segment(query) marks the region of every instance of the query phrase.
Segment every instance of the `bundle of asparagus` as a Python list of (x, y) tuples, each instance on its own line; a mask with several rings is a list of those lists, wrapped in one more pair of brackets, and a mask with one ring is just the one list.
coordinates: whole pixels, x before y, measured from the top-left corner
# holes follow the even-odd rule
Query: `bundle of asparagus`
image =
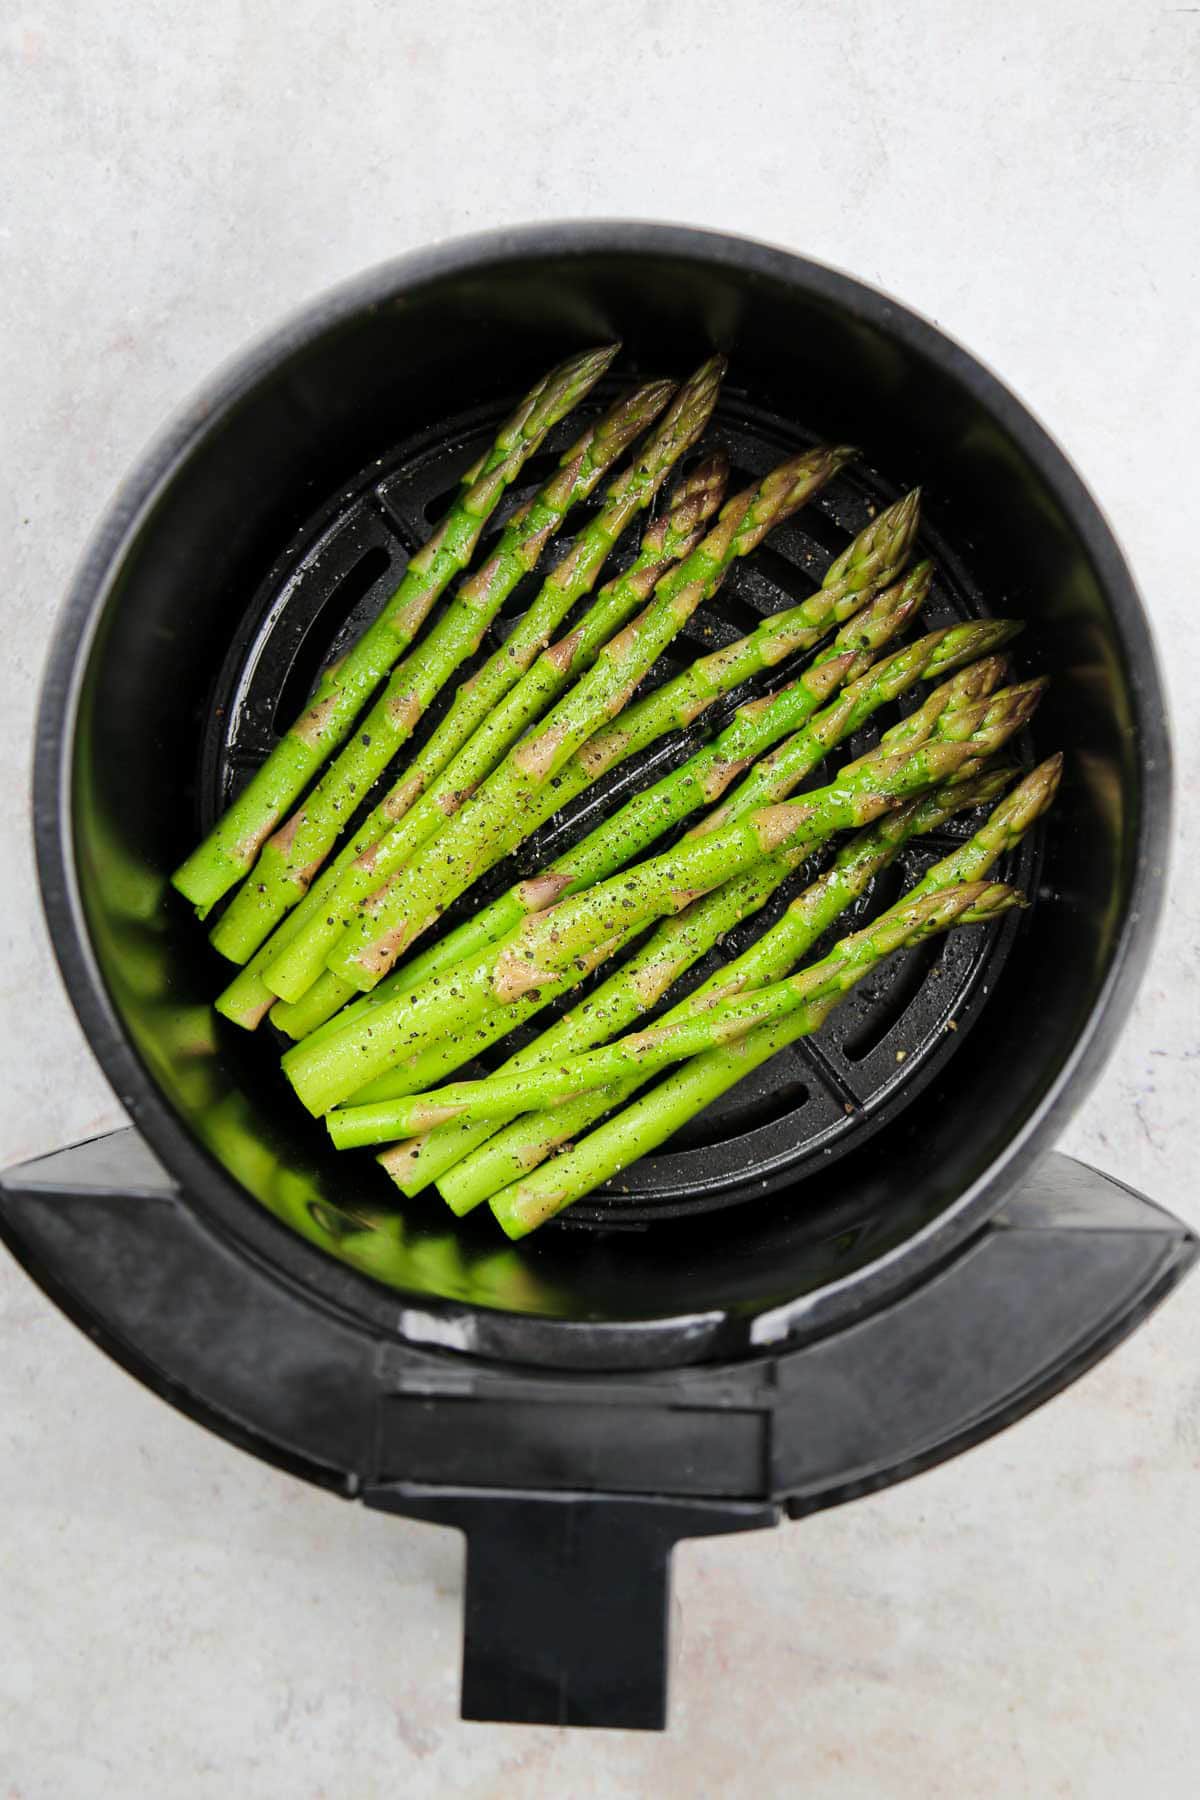
[[(231, 907), (211, 941), (234, 961), (244, 961), (278, 917), (301, 897), (341, 829), (340, 817), (385, 769), (454, 670), (477, 649), (487, 627), (573, 506), (585, 499), (627, 445), (662, 409), (673, 390), (662, 382), (647, 385), (618, 405), (564, 454), (555, 477), (513, 519), (485, 566), (463, 586), (416, 653), (397, 668), (356, 737), (298, 812), (265, 846), (253, 879), (244, 885), (245, 920)], [(581, 596), (588, 593), (625, 527), (653, 500), (677, 462), (702, 434), (715, 403), (725, 365), (714, 357), (684, 385), (637, 461), (610, 483), (602, 510), (555, 566), (517, 628), (460, 694), (433, 738), (353, 839), (351, 866), (370, 854), (383, 875), (378, 840), (403, 817), (500, 703)], [(645, 571), (663, 572), (691, 541), (690, 525), (679, 519), (672, 542), (663, 528), (647, 545), (629, 585), (610, 595), (604, 618), (610, 636), (645, 597)], [(317, 918), (327, 897), (318, 891), (304, 917)], [(692, 499), (692, 517), (708, 517)], [(278, 966), (279, 952), (266, 963), (269, 971)], [(268, 984), (287, 996), (287, 985)]]
[(299, 1098), (318, 1115), (343, 1102), (376, 1076), (459, 1031), (493, 1004), (505, 1006), (527, 994), (577, 979), (609, 956), (634, 931), (747, 870), (769, 854), (808, 852), (839, 831), (867, 824), (900, 801), (957, 773), (973, 772), (1029, 719), (1040, 695), (1041, 683), (1031, 683), (945, 709), (935, 737), (910, 747), (886, 738), (879, 750), (846, 769), (833, 782), (798, 801), (759, 807), (716, 831), (685, 840), (679, 845), (530, 918), (500, 943), (388, 1001), (324, 1037), (307, 1039), (288, 1052), (282, 1064)]
[[(686, 1017), (713, 999), (723, 999), (779, 978), (799, 962), (811, 947), (912, 839), (938, 829), (955, 813), (986, 803), (1012, 780), (1011, 768), (996, 768), (968, 782), (954, 782), (885, 816), (876, 826), (849, 840), (826, 873), (795, 899), (778, 924), (666, 1016), (664, 1025)], [(458, 1120), (385, 1154), (380, 1160), (407, 1192), (434, 1179), (454, 1211), (461, 1214), (520, 1178), (632, 1095), (641, 1084), (640, 1076), (613, 1089), (561, 1101), (551, 1110), (513, 1109), (514, 1124), (501, 1131), (492, 1115), (475, 1125)], [(1018, 785), (967, 844), (934, 867), (908, 898), (983, 880), (1000, 856), (1013, 848), (1051, 802), (1060, 777), (1060, 758), (1051, 758)], [(626, 998), (619, 973), (610, 980), (607, 1001), (598, 992), (582, 1020), (565, 1019), (522, 1055), (523, 1067), (576, 1051), (624, 1028), (637, 1014), (620, 1003)], [(736, 1054), (705, 1067), (708, 1078), (680, 1084), (693, 1103), (690, 1112), (663, 1111), (673, 1131), (766, 1057), (747, 1062), (748, 1048), (743, 1043)], [(763, 1047), (775, 1041), (767, 1033), (756, 1042)], [(346, 1118), (366, 1108), (350, 1108)]]
[[(828, 748), (863, 724), (879, 706), (906, 690), (921, 675), (956, 667), (1006, 634), (1003, 622), (983, 621), (928, 636), (852, 685), (838, 702), (821, 711), (784, 746), (786, 767), (770, 797), (779, 798), (821, 762)], [(767, 859), (736, 889), (732, 912), (728, 893), (700, 900), (653, 935), (621, 973), (637, 977), (636, 990), (643, 1009), (661, 996), (652, 984), (668, 971), (673, 981), (739, 919), (760, 906), (808, 851), (804, 848)], [(580, 978), (570, 969), (558, 981), (544, 985), (512, 1007), (484, 1000), (468, 1034), (465, 1005), (454, 1033), (364, 1091), (363, 1098), (388, 1098), (417, 1090), (486, 1047)], [(938, 730), (944, 715), (995, 685), (1003, 666), (999, 659), (985, 657), (935, 691), (909, 720), (885, 735), (885, 744), (895, 746), (902, 739), (911, 747)], [(600, 839), (621, 838), (630, 815), (636, 824), (643, 796), (638, 796), (578, 847), (585, 855)], [(747, 811), (758, 796), (756, 783), (747, 780), (728, 803), (733, 815)], [(657, 786), (667, 792), (682, 786), (690, 764)], [(747, 897), (765, 870), (769, 874), (754, 905)], [(369, 1013), (364, 1006), (361, 1014), (346, 1012), (345, 1025)]]
[(490, 451), (465, 477), (464, 487), (441, 526), (409, 563), (402, 583), (381, 614), (344, 659), (327, 669), (310, 704), (206, 839), (174, 875), (174, 885), (204, 913), (253, 865), (257, 852), (284, 811), (350, 731), (365, 700), (417, 634), (448, 581), (469, 563), (485, 524), (505, 492), (548, 433), (588, 393), (617, 355), (619, 344), (574, 357), (550, 372), (529, 392), (499, 432)]
[[(638, 698), (659, 657), (738, 560), (822, 488), (854, 454), (845, 447), (802, 451), (727, 501), (724, 457), (709, 454), (680, 478), (625, 568), (586, 603), (609, 556), (705, 432), (726, 366), (713, 357), (685, 383), (644, 382), (580, 432), (549, 480), (510, 517), (489, 556), (433, 614), (440, 595), (470, 562), (487, 518), (547, 433), (589, 392), (617, 353), (613, 346), (565, 362), (531, 390), (475, 468), (380, 617), (322, 681), (301, 718), (174, 880), (202, 916), (247, 875), (209, 934), (215, 947), (243, 967), (216, 1003), (225, 1017), (252, 1031), (265, 1016), (296, 1040), (282, 1064), (296, 1094), (340, 1148), (385, 1144), (379, 1163), (409, 1194), (435, 1183), (458, 1215), (487, 1200), (507, 1235), (520, 1237), (628, 1165), (784, 1044), (819, 1027), (844, 994), (882, 959), (956, 926), (985, 923), (1023, 902), (991, 869), (1048, 806), (1059, 778), (1056, 758), (1023, 780), (962, 849), (939, 863), (901, 901), (807, 968), (805, 953), (906, 843), (1001, 793), (1015, 773), (990, 761), (1034, 712), (1043, 682), (1001, 686), (1014, 620), (983, 620), (935, 631), (891, 649), (929, 596), (931, 564), (907, 565), (919, 519), (916, 491), (874, 517), (805, 599)], [(717, 702), (786, 663), (782, 684), (746, 698), (723, 729), (609, 814), (568, 851), (439, 937), (426, 936), (448, 907), (558, 812), (655, 741), (700, 735)], [(515, 630), (456, 694), (436, 729), (406, 762), (396, 755), (576, 507), (607, 480), (599, 511), (555, 562)], [(632, 1029), (734, 925), (751, 916), (837, 834), (857, 831), (769, 931), (650, 1028)], [(602, 985), (489, 1076), (448, 1078), (610, 961)], [(810, 775), (881, 708), (930, 678), (939, 683), (870, 750), (794, 797)], [(695, 819), (681, 841), (655, 851), (656, 840)], [(624, 453), (653, 428), (622, 471)]]
[(802, 1006), (843, 994), (892, 949), (911, 946), (969, 913), (974, 921), (1024, 901), (1005, 885), (980, 882), (918, 900), (844, 940), (821, 963), (739, 1000), (713, 1001), (698, 1013), (689, 1012), (672, 1023), (646, 1029), (588, 1053), (505, 1075), (457, 1084), (416, 1097), (330, 1112), (326, 1123), (338, 1148), (356, 1147), (430, 1130), (460, 1116), (476, 1119), (512, 1117), (514, 1110), (535, 1111), (569, 1102), (587, 1091), (633, 1078), (639, 1083), (659, 1068), (738, 1041), (756, 1029), (792, 1015)]
[[(807, 604), (804, 622), (782, 630), (778, 616), (721, 651), (699, 659), (675, 679), (626, 709), (615, 725), (594, 734), (543, 789), (524, 824), (525, 837), (620, 764), (673, 729), (691, 726), (723, 695), (785, 658), (798, 637), (811, 642), (815, 620), (848, 619), (829, 650), (792, 685), (778, 707), (750, 701), (707, 753), (686, 765), (693, 806), (713, 797), (764, 747), (805, 718), (823, 697), (872, 661), (872, 652), (897, 632), (923, 597), (912, 586), (899, 593), (885, 591), (869, 609), (856, 615), (855, 609), (902, 565), (916, 521), (915, 495), (888, 510), (855, 540), (826, 576), (820, 594)], [(542, 875), (480, 912), (396, 973), (405, 987), (463, 959), (470, 952), (500, 937), (526, 914), (611, 872), (632, 853), (636, 831), (626, 810), (616, 836), (596, 834)], [(356, 990), (327, 969), (295, 1011), (273, 1011), (271, 1019), (292, 1036), (304, 1037), (341, 1007)], [(646, 793), (639, 806), (647, 843), (684, 815), (674, 809), (684, 787), (668, 802), (660, 784)], [(341, 920), (330, 921), (339, 936)]]
[[(330, 959), (330, 967), (360, 988), (372, 988), (407, 946), (528, 830), (526, 820), (538, 797), (572, 755), (599, 727), (619, 715), (661, 654), (702, 602), (715, 593), (734, 560), (753, 551), (771, 529), (816, 494), (854, 453), (845, 447), (807, 452), (782, 463), (756, 488), (745, 490), (726, 503), (716, 526), (683, 563), (660, 580), (646, 609), (606, 644), (592, 669), (512, 752), (439, 834), (429, 856), (407, 866), (397, 884), (367, 908), (358, 929), (349, 931)], [(772, 622), (773, 633), (788, 633), (787, 651), (820, 636), (832, 609), (821, 596)]]

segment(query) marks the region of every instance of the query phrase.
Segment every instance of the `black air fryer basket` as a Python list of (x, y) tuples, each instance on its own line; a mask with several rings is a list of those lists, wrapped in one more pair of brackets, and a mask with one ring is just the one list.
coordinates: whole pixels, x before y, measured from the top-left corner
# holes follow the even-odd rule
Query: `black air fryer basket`
[[(463, 1527), (468, 1536), (463, 1715), (594, 1724), (661, 1725), (669, 1553), (678, 1538), (771, 1525), (901, 1478), (991, 1433), (1059, 1389), (1127, 1333), (1190, 1266), (1196, 1245), (1180, 1224), (1137, 1195), (1048, 1147), (1097, 1071), (1134, 995), (1160, 901), (1168, 824), (1169, 758), (1162, 694), (1144, 615), (1122, 556), (1080, 479), (1020, 403), (964, 351), (895, 303), (830, 270), (742, 240), (650, 225), (578, 225), (494, 234), (401, 259), (324, 299), (236, 364), (186, 412), (121, 491), (78, 576), (51, 656), (39, 726), (34, 823), (49, 927), (82, 1025), (134, 1124), (7, 1173), (0, 1188), (0, 1232), (44, 1288), (115, 1356), (180, 1407), (264, 1457), (367, 1504)], [(456, 1223), (433, 1193), (405, 1202), (366, 1156), (337, 1158), (285, 1087), (268, 1034), (243, 1035), (210, 1011), (223, 969), (166, 878), (302, 704), (321, 667), (370, 620), (514, 395), (557, 356), (619, 336), (620, 378), (686, 371), (717, 347), (732, 369), (706, 444), (727, 450), (737, 484), (818, 439), (858, 443), (863, 457), (736, 572), (678, 642), (674, 668), (804, 595), (876, 507), (923, 485), (922, 551), (938, 560), (926, 625), (995, 611), (1029, 620), (1015, 663), (1054, 678), (1024, 751), (1068, 753), (1055, 813), (1003, 870), (1035, 903), (1000, 929), (953, 934), (896, 960), (803, 1045), (783, 1053), (652, 1157), (519, 1247), (505, 1243), (488, 1215)], [(626, 767), (494, 877), (540, 866), (628, 790), (695, 747), (680, 737)], [(863, 902), (877, 910), (947, 846), (933, 837), (911, 850)], [(508, 511), (532, 490), (574, 426), (562, 426), (511, 493)], [(493, 630), (509, 630), (527, 596), (519, 589)]]

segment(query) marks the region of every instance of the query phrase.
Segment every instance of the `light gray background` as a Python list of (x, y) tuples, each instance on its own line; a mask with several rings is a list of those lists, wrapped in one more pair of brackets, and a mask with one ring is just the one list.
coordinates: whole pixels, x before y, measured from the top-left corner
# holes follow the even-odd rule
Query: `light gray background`
[[(3, 1034), (0, 1044), (0, 1155), (11, 1161), (118, 1122), (59, 988), (36, 907), (27, 844), (26, 751), (35, 685), (52, 616), (83, 538), (122, 471), (170, 410), (222, 359), (301, 300), (371, 261), (458, 231), (561, 215), (640, 215), (725, 227), (801, 249), (892, 290), (969, 344), (1026, 397), (1083, 469), (1126, 544), (1154, 619), (1173, 696), (1179, 771), (1177, 846), (1165, 928), (1136, 1016), (1066, 1144), (1199, 1223), (1200, 993), (1198, 866), (1197, 235), (1200, 8), (1102, 0), (924, 1), (609, 0), (603, 5), (214, 0), (195, 7), (15, 1), (0, 23), (3, 381), (0, 454)], [(0, 1261), (0, 1797), (4, 1800), (316, 1800), (316, 1796), (809, 1795), (875, 1800), (907, 1796), (1193, 1796), (1200, 1750), (1200, 1287), (1193, 1283), (1147, 1329), (1053, 1406), (990, 1444), (897, 1490), (778, 1533), (683, 1548), (672, 1732), (666, 1738), (463, 1726), (455, 1720), (461, 1550), (455, 1535), (364, 1514), (256, 1464), (176, 1415), (100, 1357), (6, 1260)]]

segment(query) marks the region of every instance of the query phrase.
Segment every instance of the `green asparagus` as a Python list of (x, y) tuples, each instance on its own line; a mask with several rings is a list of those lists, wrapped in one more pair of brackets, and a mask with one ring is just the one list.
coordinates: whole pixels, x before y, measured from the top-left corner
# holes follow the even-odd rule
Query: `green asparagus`
[[(759, 1028), (765, 1042), (792, 1041), (817, 1031), (850, 989), (895, 950), (911, 947), (955, 925), (987, 922), (1025, 900), (1017, 891), (1002, 884), (981, 882), (930, 895), (922, 900), (910, 899), (834, 950), (829, 956), (791, 981), (796, 1003), (774, 1023)], [(636, 1106), (616, 1115), (611, 1122), (491, 1199), (492, 1212), (509, 1238), (522, 1238), (645, 1152), (639, 1139), (648, 1135), (630, 1115), (639, 1112)], [(742, 1055), (744, 1067), (751, 1063), (745, 1047), (759, 1036), (757, 1032), (733, 1046), (718, 1046), (706, 1054)]]
[[(794, 901), (779, 922), (663, 1017), (672, 1023), (714, 998), (726, 998), (778, 979), (795, 967), (829, 926), (864, 894), (877, 874), (914, 838), (941, 828), (954, 813), (991, 802), (1011, 783), (1014, 770), (1002, 766), (966, 782), (952, 782), (928, 796), (910, 801), (849, 841), (826, 872)], [(379, 1159), (406, 1192), (414, 1192), (434, 1179), (451, 1208), (459, 1217), (526, 1173), (632, 1096), (643, 1083), (634, 1079), (549, 1110), (517, 1117), (500, 1129), (454, 1122), (387, 1152)], [(531, 1061), (584, 1048), (624, 1029), (638, 1017), (614, 982), (607, 1006), (598, 1006), (603, 989), (521, 1054)], [(748, 886), (758, 875), (753, 871), (732, 889)], [(697, 904), (711, 907), (715, 895)]]
[(209, 936), (214, 948), (234, 962), (244, 963), (284, 915), (304, 896), (352, 813), (407, 740), (456, 668), (475, 653), (493, 619), (523, 577), (531, 572), (572, 508), (584, 501), (637, 436), (662, 412), (673, 392), (671, 383), (660, 381), (643, 386), (617, 404), (573, 443), (537, 494), (512, 518), (485, 564), (463, 584), (412, 653), (400, 661), (350, 739), (296, 812), (266, 841), (251, 872)]
[(886, 930), (878, 923), (843, 939), (835, 951), (812, 968), (728, 1001), (714, 1002), (676, 1021), (652, 1026), (576, 1056), (508, 1076), (499, 1075), (456, 1084), (418, 1096), (335, 1110), (327, 1118), (327, 1127), (337, 1148), (359, 1147), (430, 1130), (461, 1115), (473, 1118), (510, 1117), (516, 1107), (528, 1112), (566, 1103), (582, 1093), (629, 1079), (643, 1080), (673, 1063), (739, 1042), (755, 1029), (773, 1026), (805, 1007), (845, 992), (871, 967), (894, 949), (908, 947), (964, 917), (974, 922), (1024, 902), (1023, 895), (1002, 884), (978, 883), (910, 904)]
[[(715, 700), (767, 665), (763, 651), (790, 653), (791, 635), (780, 638), (775, 618), (725, 650), (703, 657), (645, 698), (630, 705), (620, 719), (591, 738), (536, 797), (523, 827), (531, 832), (615, 766), (670, 731), (694, 722)], [(838, 557), (822, 581), (821, 593), (828, 607), (827, 623), (846, 621), (826, 657), (833, 658), (861, 648), (874, 610), (858, 611), (872, 593), (891, 584), (903, 566), (917, 526), (920, 493), (915, 490), (877, 516)], [(416, 984), (504, 936), (528, 912), (522, 884), (404, 963), (357, 1006)], [(332, 1019), (353, 990), (349, 985), (328, 969), (294, 1008), (272, 1013), (273, 1022), (298, 1039)], [(807, 642), (818, 635), (812, 623), (802, 628)], [(725, 740), (731, 758), (744, 753)], [(891, 601), (877, 603), (891, 616)], [(570, 869), (569, 858), (551, 870)], [(854, 627), (862, 620), (862, 636)]]
[[(1003, 621), (978, 621), (937, 631), (893, 656), (858, 681), (789, 742), (786, 769), (768, 788), (767, 798), (780, 799), (814, 769), (837, 743), (857, 731), (877, 708), (898, 697), (920, 677), (968, 663), (1003, 632)], [(696, 956), (708, 949), (743, 910), (754, 910), (809, 850), (804, 845), (796, 855), (786, 851), (756, 867), (746, 879), (752, 886), (762, 873), (773, 874), (757, 902), (742, 898), (738, 882), (728, 882), (659, 927), (624, 970), (637, 977), (640, 990), (658, 969), (671, 967), (694, 941)], [(477, 1016), (460, 1017), (453, 1031), (438, 1039), (438, 1045), (376, 1080), (356, 1100), (386, 1099), (432, 1085), (579, 980), (569, 976), (537, 990), (535, 999), (516, 1001), (517, 1017), (498, 999), (486, 1004)], [(1003, 659), (993, 656), (976, 663), (932, 692), (921, 708), (886, 735), (882, 751), (912, 746), (936, 734), (946, 716), (992, 689), (1003, 673)], [(729, 817), (740, 816), (761, 802), (753, 771), (729, 802)], [(571, 1018), (585, 1018), (612, 986), (608, 984)], [(724, 911), (728, 895), (735, 896), (735, 913), (728, 918)], [(694, 958), (688, 953), (678, 972)]]
[(1046, 684), (1038, 680), (963, 708), (939, 739), (910, 752), (901, 748), (881, 758), (872, 755), (844, 768), (832, 784), (797, 801), (787, 801), (736, 817), (713, 832), (690, 836), (675, 847), (528, 919), (496, 958), (492, 985), (499, 1000), (511, 1001), (628, 927), (681, 908), (688, 900), (777, 849), (818, 842), (835, 831), (867, 824), (900, 800), (950, 776), (972, 758), (991, 753), (1029, 717)]
[[(647, 1094), (542, 1168), (495, 1194), (492, 1210), (509, 1236), (518, 1236), (657, 1146), (749, 1072), (822, 1022), (801, 1013), (777, 1026), (756, 1032), (735, 1048), (711, 1051), (683, 1066)], [(1061, 773), (1061, 758), (1056, 756), (1040, 767), (1003, 801), (978, 835), (929, 870), (899, 905), (962, 889), (962, 885), (983, 879), (999, 855), (1012, 846), (1051, 802)], [(809, 942), (825, 927), (819, 923)]]
[[(620, 950), (641, 927), (636, 918), (575, 965), (542, 982), (531, 994), (513, 1002), (500, 998), (493, 987), (497, 949), (491, 948), (445, 972), (434, 974), (417, 988), (395, 994), (381, 1013), (361, 1002), (329, 1027), (284, 1057), (285, 1071), (316, 1068), (325, 1060), (321, 1046), (337, 1035), (343, 1043), (378, 1044), (374, 1027), (382, 1022), (402, 1025), (409, 1054), (353, 1096), (365, 1102), (425, 1088), (582, 979), (584, 974)], [(868, 771), (896, 753), (953, 731), (964, 709), (992, 691), (1004, 669), (1003, 659), (992, 656), (970, 665), (934, 690), (920, 708), (885, 734), (877, 750), (865, 762)], [(804, 735), (810, 748), (807, 766), (797, 765), (796, 779), (820, 762), (838, 737), (834, 725), (851, 732), (877, 707), (915, 681), (930, 658), (930, 646), (946, 636), (940, 632), (892, 658), (862, 684), (849, 711), (840, 700), (816, 717)], [(966, 650), (976, 624), (959, 643)], [(503, 943), (512, 944), (520, 936), (514, 932)], [(646, 953), (652, 956), (656, 938)]]
[(618, 353), (618, 344), (571, 358), (541, 380), (502, 427), (492, 448), (433, 536), (410, 561), (401, 584), (381, 614), (340, 662), (325, 671), (311, 702), (212, 831), (172, 876), (174, 886), (204, 914), (250, 869), (263, 842), (318, 769), (343, 742), (370, 693), (411, 642), (446, 585), (470, 560), (484, 525), (505, 491), (554, 425), (588, 393)]
[[(629, 860), (636, 846), (645, 847), (696, 808), (716, 798), (762, 746), (780, 738), (806, 718), (836, 688), (870, 666), (880, 647), (900, 632), (927, 595), (930, 565), (924, 563), (904, 581), (885, 591), (843, 626), (834, 643), (793, 683), (775, 695), (747, 703), (717, 740), (667, 777), (630, 799), (616, 814), (542, 874), (517, 885), (506, 898), (514, 919), (507, 921), (499, 901), (489, 911), (500, 932), (557, 896), (578, 891)], [(320, 979), (311, 1004), (273, 1016), (273, 1021), (297, 1039), (328, 1018), (354, 991), (329, 969)], [(756, 632), (743, 641), (747, 651), (737, 664), (739, 672), (760, 652)], [(333, 918), (328, 929), (336, 939), (339, 921)]]
[(1045, 683), (1034, 682), (953, 710), (937, 740), (897, 752), (888, 744), (800, 802), (786, 802), (754, 812), (709, 835), (691, 840), (530, 920), (508, 940), (418, 989), (395, 996), (362, 1021), (354, 1021), (321, 1041), (296, 1044), (283, 1059), (285, 1073), (309, 1111), (324, 1113), (443, 1033), (455, 1031), (493, 999), (510, 1002), (537, 985), (536, 969), (552, 980), (578, 958), (586, 967), (627, 936), (630, 928), (685, 905), (688, 899), (742, 872), (764, 855), (820, 842), (830, 833), (870, 822), (899, 801), (956, 773), (972, 773), (1031, 715)]
[(546, 648), (421, 797), (347, 866), (311, 924), (265, 971), (265, 983), (287, 1000), (298, 1001), (322, 972), (327, 954), (361, 902), (409, 859), (467, 799), (521, 735), (594, 660), (603, 645), (647, 599), (667, 569), (687, 556), (702, 536), (706, 522), (720, 506), (728, 476), (727, 460), (717, 455), (706, 459), (679, 487), (669, 511), (646, 534), (639, 557), (630, 570), (607, 585), (581, 621), (559, 642)]
[[(503, 762), (433, 840), (428, 855), (408, 866), (345, 934), (328, 961), (334, 972), (363, 989), (373, 988), (401, 954), (459, 894), (500, 857), (511, 821), (525, 819), (531, 800), (604, 721), (615, 719), (662, 651), (703, 601), (714, 593), (734, 560), (756, 548), (768, 531), (816, 494), (854, 453), (845, 447), (807, 452), (780, 465), (755, 489), (748, 489), (725, 504), (718, 524), (680, 567), (662, 579), (646, 609), (607, 645), (593, 667)], [(780, 615), (779, 631), (788, 629), (788, 615)]]
[(325, 902), (349, 867), (399, 820), (497, 706), (579, 599), (591, 590), (607, 557), (632, 519), (652, 501), (678, 460), (703, 432), (715, 403), (726, 362), (715, 356), (682, 385), (670, 408), (632, 466), (610, 483), (600, 514), (580, 533), (570, 551), (558, 562), (520, 623), (475, 676), (461, 687), (445, 717), (370, 815), (289, 916), (218, 999), (218, 1010), (245, 1029), (255, 1029), (275, 1002), (276, 995), (263, 978), (311, 925), (329, 916)]

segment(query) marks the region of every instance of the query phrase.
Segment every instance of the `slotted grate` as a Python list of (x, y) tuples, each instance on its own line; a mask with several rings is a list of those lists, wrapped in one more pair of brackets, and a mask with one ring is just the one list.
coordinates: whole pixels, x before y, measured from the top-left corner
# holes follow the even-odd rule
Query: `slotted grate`
[[(814, 1171), (879, 1129), (934, 1076), (974, 1021), (1022, 923), (1012, 915), (999, 928), (952, 934), (892, 960), (836, 1010), (818, 1038), (791, 1046), (720, 1099), (660, 1149), (563, 1217), (562, 1229), (639, 1228), (659, 1219), (735, 1204)], [(275, 743), (278, 731), (298, 712), (326, 662), (343, 651), (380, 609), (456, 489), (459, 478), (491, 438), (499, 409), (453, 419), (436, 433), (408, 441), (323, 507), (281, 555), (254, 597), (217, 682), (201, 752), (199, 828), (204, 831)], [(644, 691), (815, 590), (826, 567), (877, 510), (898, 497), (902, 487), (858, 463), (744, 562), (737, 562), (715, 600), (694, 616), (652, 672)], [(611, 773), (448, 911), (444, 928), (581, 837), (627, 795), (677, 765), (726, 723), (751, 690), (744, 687), (713, 707), (689, 732), (674, 734)], [(732, 465), (731, 493), (815, 439), (735, 394), (726, 391), (703, 447), (724, 449)], [(935, 557), (938, 571), (919, 628), (928, 629), (984, 615), (989, 609), (961, 559), (924, 523), (918, 551)], [(863, 924), (973, 828), (966, 819), (907, 848), (828, 938)], [(575, 417), (557, 428), (484, 530), (481, 557), (513, 511), (532, 494), (585, 418), (609, 403), (619, 386), (611, 382)], [(729, 936), (719, 956), (736, 955), (767, 926), (821, 865), (816, 861), (792, 877), (767, 909)], [(514, 626), (538, 586), (530, 577), (510, 599), (456, 687)], [(1034, 832), (998, 874), (1035, 893), (1041, 834)], [(922, 696), (883, 710), (841, 752), (841, 761), (861, 754)], [(555, 1016), (551, 1007), (470, 1069), (494, 1067)], [(430, 711), (406, 756), (436, 727), (450, 695)], [(713, 952), (690, 973), (687, 985), (699, 984), (718, 964)], [(754, 688), (780, 687), (796, 670), (785, 664)], [(633, 556), (630, 542), (617, 551), (604, 580)], [(569, 521), (576, 531), (600, 502), (594, 499)], [(274, 1058), (281, 1042), (263, 1032), (263, 1055)]]

